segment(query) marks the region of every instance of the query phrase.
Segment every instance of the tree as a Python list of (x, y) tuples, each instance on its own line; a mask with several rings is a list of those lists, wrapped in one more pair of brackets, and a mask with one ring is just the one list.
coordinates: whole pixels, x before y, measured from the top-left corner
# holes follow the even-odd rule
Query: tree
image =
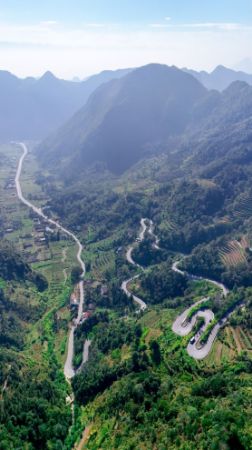
[(150, 343), (151, 357), (153, 362), (157, 365), (159, 365), (161, 362), (161, 355), (159, 343), (155, 340), (151, 340)]
[(71, 271), (71, 280), (72, 284), (76, 284), (80, 279), (80, 277), (82, 273), (82, 271), (80, 267), (78, 266), (74, 266), (72, 270)]

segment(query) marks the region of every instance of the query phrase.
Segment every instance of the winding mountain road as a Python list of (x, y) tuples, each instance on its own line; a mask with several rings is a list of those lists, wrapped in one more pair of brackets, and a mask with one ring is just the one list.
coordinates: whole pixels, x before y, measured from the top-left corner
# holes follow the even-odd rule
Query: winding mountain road
[[(128, 279), (122, 282), (121, 288), (125, 293), (128, 297), (132, 297), (134, 302), (138, 304), (139, 305), (139, 309), (140, 311), (144, 311), (147, 307), (146, 303), (141, 299), (138, 297), (134, 295), (129, 291), (128, 286), (131, 282), (140, 277), (140, 273)], [(135, 246), (131, 246), (127, 251), (126, 256), (127, 261), (134, 266), (140, 268), (144, 271), (143, 267), (138, 264), (133, 260), (132, 256), (132, 252)], [(140, 224), (141, 222), (141, 229), (138, 238), (140, 242), (144, 240), (145, 234), (147, 227), (145, 221), (146, 219), (142, 218)]]
[(196, 322), (197, 318), (198, 317), (202, 317), (209, 322), (214, 318), (213, 312), (209, 310), (199, 311), (192, 317), (191, 321), (187, 321), (188, 314), (190, 313), (191, 309), (209, 300), (209, 298), (203, 298), (195, 303), (184, 311), (182, 314), (177, 317), (172, 326), (172, 330), (177, 334), (181, 336), (185, 336), (189, 334), (192, 330)]
[[(176, 334), (183, 336), (188, 335), (192, 330), (196, 322), (197, 318), (204, 317), (205, 323), (201, 329), (194, 336), (193, 341), (190, 341), (187, 347), (187, 351), (189, 355), (198, 360), (203, 359), (208, 355), (211, 350), (212, 346), (220, 328), (224, 325), (232, 311), (229, 313), (216, 323), (211, 332), (206, 343), (202, 346), (199, 345), (200, 337), (207, 327), (214, 319), (214, 313), (210, 310), (199, 311), (192, 317), (191, 321), (187, 323), (185, 320), (191, 309), (198, 305), (200, 303), (209, 300), (207, 299), (203, 299), (194, 304), (180, 315), (177, 318), (173, 324), (172, 329)], [(229, 291), (225, 285), (217, 281), (206, 278), (200, 276), (196, 276), (181, 270), (178, 266), (181, 261), (180, 260), (173, 263), (172, 270), (188, 278), (193, 281), (198, 281), (203, 280), (216, 286), (222, 291), (224, 297), (226, 297)]]
[(181, 262), (183, 260), (178, 260), (172, 264), (172, 270), (184, 276), (185, 276), (193, 281), (198, 281), (203, 280), (208, 282), (214, 285), (219, 288), (222, 292), (224, 297), (226, 297), (229, 292), (228, 288), (223, 284), (214, 280), (202, 277), (203, 276), (197, 276), (181, 270), (178, 266)]
[[(181, 336), (185, 336), (192, 332), (198, 318), (203, 318), (205, 323), (190, 341), (187, 347), (188, 354), (195, 359), (199, 360), (205, 358), (209, 353), (220, 328), (223, 326), (234, 309), (228, 311), (222, 319), (216, 323), (211, 332), (206, 343), (200, 347), (199, 343), (201, 334), (205, 331), (208, 326), (214, 319), (214, 314), (210, 309), (198, 310), (188, 322), (186, 319), (191, 310), (196, 306), (209, 300), (209, 298), (203, 298), (192, 305), (176, 318), (172, 326), (172, 330), (177, 334)], [(200, 276), (196, 276), (187, 272), (181, 270), (179, 267), (181, 260), (177, 260), (172, 265), (172, 270), (177, 273), (186, 277), (193, 281), (203, 280), (214, 285), (220, 289), (224, 297), (226, 297), (229, 291), (225, 285), (217, 281), (206, 278)], [(159, 241), (158, 237), (154, 234), (154, 226), (153, 221), (146, 218), (141, 218), (141, 229), (138, 240), (143, 242), (146, 231), (153, 237), (154, 241), (153, 246), (156, 250), (160, 250)], [(144, 270), (141, 266), (134, 261), (132, 257), (133, 246), (131, 246), (126, 253), (126, 258), (129, 263)], [(141, 276), (138, 274), (133, 277), (123, 282), (121, 287), (128, 296), (132, 295), (128, 289), (128, 284), (132, 281)], [(145, 310), (147, 307), (146, 303), (141, 299), (133, 295), (133, 300), (140, 305), (140, 310)], [(148, 219), (149, 225), (145, 225)]]
[(154, 234), (154, 225), (152, 220), (149, 220), (150, 224), (148, 231), (149, 235), (153, 237), (154, 239), (154, 241), (153, 248), (157, 250), (161, 250), (160, 249), (159, 243), (160, 241), (157, 236), (157, 235)]
[(75, 234), (64, 227), (54, 220), (45, 215), (41, 208), (39, 208), (34, 205), (24, 197), (21, 186), (20, 182), (20, 178), (24, 161), (28, 153), (27, 146), (22, 142), (16, 144), (22, 148), (23, 152), (19, 160), (15, 178), (16, 189), (18, 197), (22, 203), (34, 211), (37, 215), (41, 217), (48, 223), (54, 226), (65, 234), (72, 238), (76, 243), (78, 248), (76, 257), (82, 271), (81, 277), (81, 281), (79, 282), (80, 300), (78, 310), (78, 314), (74, 324), (71, 325), (68, 341), (67, 356), (66, 361), (64, 367), (64, 374), (66, 379), (70, 379), (75, 375), (75, 371), (73, 367), (74, 345), (74, 332), (76, 328), (80, 322), (83, 312), (84, 298), (84, 285), (83, 278), (85, 274), (85, 264), (81, 257), (83, 247), (81, 243)]

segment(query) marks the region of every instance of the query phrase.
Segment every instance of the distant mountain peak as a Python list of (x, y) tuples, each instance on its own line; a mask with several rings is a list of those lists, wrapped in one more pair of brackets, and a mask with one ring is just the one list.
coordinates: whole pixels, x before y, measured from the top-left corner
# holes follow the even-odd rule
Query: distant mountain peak
[(5, 70), (0, 70), (0, 114), (1, 118), (0, 125), (0, 138), (2, 141), (13, 140), (24, 140), (22, 139), (40, 140), (57, 129), (84, 105), (85, 105), (90, 95), (99, 87), (103, 84), (115, 78), (119, 78), (125, 75), (128, 71), (123, 70), (119, 71), (112, 71), (105, 76), (101, 74), (94, 75), (87, 80), (82, 82), (74, 82), (58, 78), (50, 71), (46, 71), (41, 77), (37, 78), (32, 77), (20, 78)]
[(219, 65), (211, 72), (213, 73), (226, 71), (230, 71), (232, 69), (229, 69), (223, 65)]
[(252, 75), (244, 72), (238, 71), (233, 70), (223, 65), (219, 65), (210, 73), (203, 71), (198, 72), (194, 70), (182, 69), (186, 72), (189, 73), (195, 77), (199, 81), (208, 89), (216, 89), (219, 91), (223, 91), (235, 81), (242, 81), (252, 85)]
[(49, 81), (53, 80), (53, 81), (57, 80), (57, 77), (50, 71), (46, 71), (39, 80), (41, 81), (42, 80)]

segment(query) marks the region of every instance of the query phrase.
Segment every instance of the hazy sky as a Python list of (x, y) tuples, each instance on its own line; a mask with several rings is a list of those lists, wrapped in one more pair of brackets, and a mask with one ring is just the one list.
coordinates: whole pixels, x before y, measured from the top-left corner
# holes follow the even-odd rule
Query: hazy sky
[(82, 78), (93, 73), (106, 69), (137, 66), (151, 62), (160, 62), (181, 67), (186, 66), (192, 68), (209, 70), (220, 64), (239, 67), (252, 72), (252, 0), (86, 0), (21, 0), (0, 0), (0, 53), (1, 69), (9, 70), (21, 76), (32, 75), (38, 76), (47, 70), (52, 70), (58, 77), (71, 78), (76, 75)]

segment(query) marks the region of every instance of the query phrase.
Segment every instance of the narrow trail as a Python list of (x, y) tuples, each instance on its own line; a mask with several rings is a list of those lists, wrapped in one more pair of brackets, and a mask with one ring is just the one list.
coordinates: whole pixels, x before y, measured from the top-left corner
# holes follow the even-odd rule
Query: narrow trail
[[(62, 250), (62, 257), (61, 261), (63, 264), (66, 260), (67, 256), (66, 257), (67, 249), (65, 248), (63, 249)], [(67, 270), (65, 267), (63, 270), (64, 281), (66, 284), (67, 278)]]
[(67, 272), (67, 270), (65, 269), (63, 269), (64, 283), (66, 283), (68, 277)]
[(86, 270), (85, 265), (81, 257), (83, 247), (81, 243), (75, 234), (64, 227), (54, 220), (45, 215), (41, 208), (39, 208), (34, 205), (23, 196), (22, 190), (20, 182), (20, 178), (24, 161), (28, 153), (27, 146), (21, 142), (16, 144), (22, 147), (23, 153), (20, 157), (16, 173), (15, 180), (16, 189), (18, 197), (23, 204), (34, 211), (37, 215), (41, 217), (48, 223), (54, 226), (70, 237), (76, 242), (77, 246), (77, 253), (76, 257), (82, 271), (81, 277), (81, 281), (79, 282), (80, 300), (78, 310), (78, 314), (74, 324), (71, 325), (68, 341), (67, 356), (64, 368), (64, 374), (67, 380), (69, 380), (75, 375), (75, 371), (73, 367), (74, 345), (74, 332), (76, 328), (80, 322), (83, 312), (84, 298), (84, 284), (83, 279), (85, 275)]

